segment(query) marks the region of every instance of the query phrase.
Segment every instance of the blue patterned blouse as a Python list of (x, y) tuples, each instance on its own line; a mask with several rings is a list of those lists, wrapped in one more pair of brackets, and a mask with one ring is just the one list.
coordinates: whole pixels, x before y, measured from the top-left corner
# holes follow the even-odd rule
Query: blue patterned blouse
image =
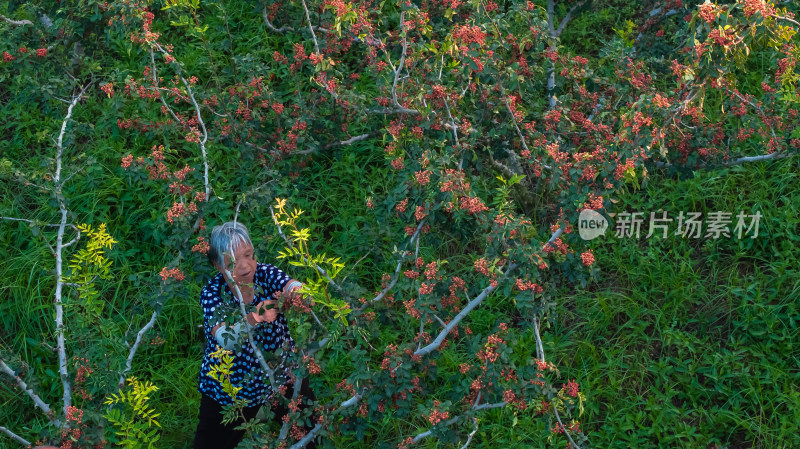
[[(239, 311), (238, 302), (220, 272), (201, 290), (200, 303), (203, 311), (206, 346), (199, 377), (198, 391), (223, 405), (232, 403), (231, 398), (223, 392), (221, 384), (208, 375), (210, 365), (220, 363), (209, 355), (220, 348), (211, 333), (211, 329), (223, 320), (217, 311), (221, 308)], [(243, 387), (238, 396), (248, 402), (248, 406), (263, 405), (273, 393), (269, 381), (249, 343), (245, 342), (241, 351), (235, 354), (231, 378), (232, 385)], [(259, 323), (253, 330), (254, 340), (269, 361), (268, 352), (274, 351), (287, 343), (287, 348), (294, 349), (295, 344), (289, 332), (286, 319), (283, 313), (278, 313), (277, 319), (272, 322)], [(284, 272), (270, 264), (258, 263), (254, 278), (256, 286), (255, 297), (249, 308), (272, 298), (273, 293), (282, 290), (291, 278)], [(286, 381), (286, 375), (281, 368), (275, 372), (279, 385)], [(289, 350), (284, 350), (282, 357), (284, 364), (289, 356)]]

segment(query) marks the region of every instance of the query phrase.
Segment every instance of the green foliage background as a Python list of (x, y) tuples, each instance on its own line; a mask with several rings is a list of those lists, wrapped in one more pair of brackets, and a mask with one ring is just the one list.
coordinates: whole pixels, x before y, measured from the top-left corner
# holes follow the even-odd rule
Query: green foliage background
[[(678, 237), (632, 240), (606, 236), (593, 243), (601, 280), (583, 290), (559, 285), (558, 308), (544, 330), (545, 349), (565, 379), (575, 379), (589, 399), (581, 427), (595, 448), (800, 447), (797, 425), (800, 420), (800, 314), (800, 198), (795, 193), (800, 177), (797, 157), (785, 160), (696, 173), (688, 179), (653, 172), (642, 190), (629, 190), (609, 212), (628, 211), (762, 212), (763, 218), (758, 239), (682, 240)], [(75, 110), (70, 159), (81, 170), (64, 190), (79, 223), (104, 224), (119, 243), (107, 254), (113, 263), (113, 279), (96, 284), (106, 309), (97, 323), (102, 335), (124, 334), (132, 316), (147, 317), (148, 298), (157, 295), (151, 282), (170, 257), (158, 249), (182, 237), (165, 232), (161, 208), (141, 209), (140, 204), (159, 204), (164, 193), (120, 168), (120, 158), (133, 150), (142, 156), (154, 137), (119, 133), (116, 118), (138, 114), (144, 120), (159, 120), (156, 110), (127, 111), (118, 96), (92, 95)], [(313, 250), (341, 258), (347, 267), (343, 277), (377, 286), (391, 256), (375, 249), (391, 238), (366, 207), (367, 198), (388, 196), (390, 172), (380, 146), (362, 142), (350, 146), (321, 151), (303, 168), (285, 164), (267, 168), (263, 177), (273, 178), (272, 195), (290, 198), (291, 205), (307, 211), (306, 222), (315, 237)], [(168, 302), (135, 362), (136, 375), (159, 386), (153, 397), (163, 431), (159, 448), (188, 448), (196, 425), (199, 400), (196, 385), (202, 351), (201, 314), (197, 295), (212, 271), (203, 258), (193, 253), (179, 297)], [(45, 399), (55, 402), (60, 396), (56, 358), (45, 342), (52, 341), (52, 257), (26, 224), (0, 223), (0, 352), (18, 354)], [(13, 170), (41, 174), (53, 155), (52, 137), (63, 119), (64, 104), (55, 97), (62, 78), (33, 65), (14, 74), (0, 71), (0, 158), (13, 161)], [(165, 39), (180, 46), (186, 71), (210, 86), (239, 72), (259, 72), (258, 60), (267, 60), (279, 41), (254, 20), (247, 2), (208, 2), (206, 39), (217, 57), (212, 65), (203, 41), (175, 26)], [(637, 2), (599, 1), (564, 32), (563, 44), (581, 54), (599, 55), (601, 46), (630, 20), (641, 21), (644, 7)], [(91, 63), (121, 89), (125, 78), (140, 71), (138, 50), (100, 25), (99, 17), (80, 32), (89, 55), (74, 62), (76, 72)], [(552, 447), (550, 432), (534, 417), (509, 410), (491, 410), (483, 417), (472, 447)], [(52, 222), (57, 218), (47, 195), (6, 178), (0, 179), (0, 214)], [(10, 382), (0, 377), (0, 425), (35, 436), (47, 423)], [(272, 262), (282, 245), (265, 209), (250, 205), (241, 215), (253, 231), (260, 260)], [(497, 322), (515, 314), (511, 299), (496, 293), (470, 319), (475, 332), (489, 332)], [(421, 249), (426, 260), (456, 258), (485, 237), (466, 234)], [(333, 447), (376, 447), (403, 433), (391, 423), (374, 422), (362, 441), (333, 441)], [(242, 171), (256, 168), (254, 153), (227, 155), (222, 144), (210, 147), (211, 166), (233, 166)], [(329, 354), (340, 363), (313, 381), (334, 386), (353, 365), (347, 354)], [(1, 2), (0, 14), (36, 20), (37, 3)], [(233, 218), (230, 197), (217, 202), (208, 226)], [(83, 341), (101, 354), (125, 349), (121, 340)], [(197, 156), (177, 145), (168, 150), (171, 161)], [(388, 328), (377, 339), (381, 345), (397, 340), (396, 331)], [(754, 66), (742, 82), (760, 83), (762, 76)], [(222, 181), (219, 191), (237, 191), (237, 178)], [(55, 49), (52, 57), (69, 58), (73, 49)], [(457, 447), (430, 439), (421, 447)], [(82, 2), (89, 19), (99, 3)], [(0, 33), (20, 33), (0, 21)], [(494, 174), (487, 172), (483, 183), (493, 187)], [(15, 444), (0, 434), (0, 448)], [(133, 320), (133, 330), (144, 323)]]

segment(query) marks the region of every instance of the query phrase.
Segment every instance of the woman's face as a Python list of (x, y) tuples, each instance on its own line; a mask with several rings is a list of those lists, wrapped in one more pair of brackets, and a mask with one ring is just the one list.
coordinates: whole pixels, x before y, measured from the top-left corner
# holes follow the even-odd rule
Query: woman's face
[[(253, 281), (253, 277), (257, 267), (253, 245), (240, 245), (240, 247), (234, 251), (235, 263), (232, 274), (235, 282), (240, 285), (245, 284), (251, 284)], [(231, 258), (226, 253), (225, 258), (226, 267), (230, 267), (231, 263)], [(223, 272), (223, 267), (216, 266), (220, 272)]]

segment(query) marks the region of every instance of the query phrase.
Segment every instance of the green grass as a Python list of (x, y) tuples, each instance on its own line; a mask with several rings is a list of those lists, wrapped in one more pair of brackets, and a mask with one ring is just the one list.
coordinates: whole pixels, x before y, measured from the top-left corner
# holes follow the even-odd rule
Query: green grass
[[(683, 240), (676, 236), (636, 240), (605, 237), (592, 242), (601, 278), (581, 291), (563, 286), (557, 297), (557, 307), (543, 330), (545, 353), (560, 369), (559, 383), (575, 378), (588, 398), (581, 425), (595, 448), (717, 448), (799, 448), (800, 396), (799, 306), (800, 302), (800, 198), (796, 193), (800, 175), (797, 158), (697, 173), (695, 178), (679, 181), (654, 172), (644, 190), (627, 192), (612, 211), (668, 211), (673, 218), (679, 211), (762, 213), (760, 235), (757, 239)], [(124, 176), (118, 168), (120, 154), (145, 155), (154, 142), (169, 139), (157, 133), (117, 135), (112, 114), (92, 115), (110, 105), (90, 99), (75, 114), (77, 146), (68, 149), (70, 161), (77, 157), (75, 147), (97, 149), (97, 160), (65, 186), (75, 222), (108, 223), (110, 233), (120, 242), (112, 252), (114, 278), (99, 285), (109, 319), (102, 322), (104, 332), (123, 336), (133, 315), (134, 333), (149, 317), (158, 271), (172, 258), (160, 227), (164, 191)], [(379, 208), (392, 207), (379, 202), (393, 189), (383, 150), (362, 142), (318, 153), (296, 181), (276, 183), (272, 195), (290, 198), (290, 206), (306, 210), (302, 223), (315, 235), (311, 250), (343, 259), (342, 282), (375, 288), (394, 264), (391, 253), (381, 249), (398, 240), (365, 204), (371, 195)], [(50, 405), (60, 403), (56, 356), (46, 345), (54, 336), (52, 257), (44, 244), (23, 224), (0, 223), (0, 355), (19, 354), (11, 362), (42, 382), (33, 385)], [(196, 389), (202, 351), (201, 316), (197, 296), (210, 271), (201, 257), (194, 255), (186, 263), (191, 278), (184, 290), (164, 306), (155, 329), (147, 337), (134, 362), (133, 374), (160, 387), (151, 402), (161, 414), (163, 448), (189, 448), (196, 425), (200, 396)], [(42, 161), (53, 156), (48, 130), (57, 129), (63, 118), (63, 104), (51, 99), (44, 112), (11, 101), (1, 109), (16, 119), (0, 124), (11, 137), (0, 149), (24, 171), (42, 170)], [(483, 413), (471, 448), (531, 448), (564, 447), (563, 437), (554, 437), (543, 420), (504, 408)], [(595, 56), (608, 36), (639, 8), (632, 2), (605, 0), (597, 12), (578, 15), (564, 32), (562, 44), (577, 54)], [(47, 421), (5, 376), (0, 376), (0, 424), (34, 440)], [(395, 447), (402, 438), (428, 428), (424, 417), (401, 418), (391, 416), (371, 424), (361, 443), (350, 437), (333, 437), (330, 447)], [(0, 186), (2, 213), (54, 223), (59, 218), (47, 204), (48, 196), (4, 179)], [(258, 53), (256, 60), (270, 60), (274, 35), (246, 33), (262, 29), (260, 15), (244, 14), (246, 7), (228, 9), (236, 54)], [(425, 239), (419, 254), (427, 260), (467, 261), (472, 250), (486, 242), (468, 228), (460, 234)], [(518, 314), (510, 299), (495, 293), (467, 318), (465, 325), (484, 335)], [(243, 214), (257, 237), (260, 260), (281, 264), (275, 258), (282, 245), (268, 214), (257, 217), (254, 204), (246, 204)], [(330, 350), (324, 355), (335, 361), (313, 384), (332, 388), (356, 367), (347, 352)], [(201, 42), (185, 55), (186, 71), (214, 84)], [(253, 162), (222, 143), (214, 143), (208, 150), (214, 163), (248, 167)], [(140, 57), (124, 54), (128, 43), (117, 39), (120, 75), (141, 73)], [(374, 346), (412, 339), (413, 329), (382, 328)], [(466, 350), (448, 347), (437, 362), (443, 371), (456, 367)], [(142, 112), (128, 104), (119, 116), (161, 119), (155, 111)], [(123, 342), (118, 340), (107, 348), (109, 360), (128, 354)], [(513, 350), (518, 358), (533, 352), (530, 335)], [(758, 86), (762, 71), (755, 64), (743, 83)], [(444, 444), (430, 438), (415, 447), (452, 448), (464, 444)], [(219, 180), (218, 191), (231, 192), (237, 180)], [(442, 395), (455, 379), (442, 377), (435, 382)], [(373, 96), (377, 89), (365, 76), (361, 92)], [(230, 198), (225, 198), (227, 210), (215, 212), (214, 220), (228, 219)], [(83, 340), (68, 349), (71, 357), (93, 340)], [(534, 222), (545, 223), (545, 209), (532, 211)], [(487, 188), (494, 179), (488, 175), (475, 183)], [(180, 31), (167, 28), (165, 37), (178, 39)], [(546, 194), (537, 194), (537, 204), (548, 204)], [(0, 448), (14, 447), (0, 434)], [(157, 334), (165, 343), (150, 345)], [(187, 153), (178, 144), (171, 150)]]
[[(617, 211), (668, 211), (671, 217), (682, 211), (761, 211), (764, 216), (758, 239), (747, 241), (722, 237), (717, 241), (687, 241), (676, 235), (663, 240), (601, 238), (595, 253), (603, 274), (601, 282), (585, 291), (564, 291), (545, 344), (567, 378), (576, 377), (589, 402), (583, 422), (594, 447), (703, 447), (710, 446), (779, 448), (797, 446), (800, 442), (794, 429), (800, 407), (798, 351), (800, 288), (797, 266), (800, 250), (789, 236), (797, 237), (799, 201), (791, 198), (792, 187), (799, 178), (796, 160), (781, 164), (761, 164), (724, 171), (698, 173), (696, 178), (680, 182), (655, 178), (646, 191), (632, 193), (615, 206)], [(774, 207), (780, 201), (787, 201), (781, 208)]]

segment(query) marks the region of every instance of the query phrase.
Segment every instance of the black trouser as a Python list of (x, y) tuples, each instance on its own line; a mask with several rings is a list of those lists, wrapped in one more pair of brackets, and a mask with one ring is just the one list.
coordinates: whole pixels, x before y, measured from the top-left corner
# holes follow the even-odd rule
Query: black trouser
[[(234, 430), (243, 423), (241, 417), (236, 421), (227, 425), (222, 424), (222, 413), (223, 407), (213, 399), (205, 395), (201, 395), (201, 400), (198, 425), (194, 440), (193, 449), (234, 449), (244, 436), (244, 430)], [(283, 424), (282, 418), (289, 412), (284, 405), (280, 404), (271, 409), (274, 413), (273, 422)], [(302, 380), (300, 393), (304, 398), (315, 399), (314, 393), (309, 386), (307, 378)], [(260, 406), (244, 408), (243, 413), (248, 421), (255, 418)], [(293, 383), (288, 383), (287, 396), (291, 397), (294, 388)], [(313, 439), (306, 447), (312, 449), (317, 448)]]

